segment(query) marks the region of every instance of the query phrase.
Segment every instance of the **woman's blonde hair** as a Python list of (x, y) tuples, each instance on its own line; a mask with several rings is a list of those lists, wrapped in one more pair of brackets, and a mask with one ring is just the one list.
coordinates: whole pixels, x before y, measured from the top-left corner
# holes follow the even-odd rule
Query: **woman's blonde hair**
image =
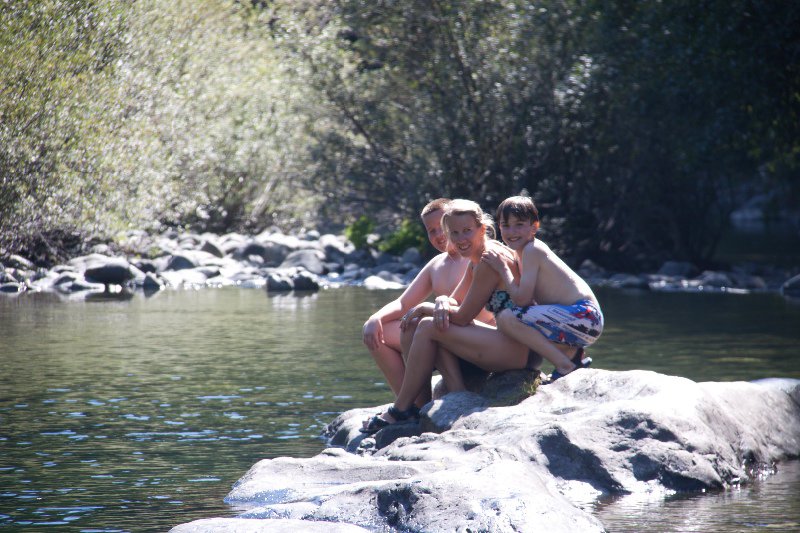
[(457, 215), (469, 215), (473, 217), (477, 225), (483, 227), (490, 238), (495, 239), (495, 231), (492, 217), (488, 213), (484, 212), (478, 204), (470, 200), (462, 199), (454, 199), (446, 207), (442, 219), (442, 225), (446, 232), (449, 233), (448, 221), (450, 217)]

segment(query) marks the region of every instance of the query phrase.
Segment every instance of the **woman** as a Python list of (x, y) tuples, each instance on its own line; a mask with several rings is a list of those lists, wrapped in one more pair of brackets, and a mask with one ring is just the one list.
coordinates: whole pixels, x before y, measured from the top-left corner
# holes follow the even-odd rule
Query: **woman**
[(436, 364), (445, 377), (449, 391), (463, 390), (463, 382), (459, 379), (458, 362), (451, 353), (488, 371), (501, 371), (539, 366), (541, 360), (530, 356), (527, 347), (505, 336), (495, 328), (473, 321), (485, 305), (491, 312), (501, 312), (493, 304), (498, 300), (504, 301), (508, 298), (500, 295), (509, 289), (496, 270), (481, 260), (483, 253), (492, 250), (507, 263), (517, 282), (519, 274), (513, 255), (508, 248), (487, 236), (488, 231), (493, 231), (491, 218), (474, 202), (466, 200), (454, 200), (446, 209), (441, 221), (450, 242), (462, 256), (470, 260), (464, 277), (451, 297), (438, 297), (435, 304), (424, 303), (417, 306), (403, 318), (403, 329), (412, 321), (419, 319), (406, 359), (406, 369), (402, 385), (394, 404), (385, 412), (372, 418), (362, 431), (372, 434), (393, 423), (418, 416), (419, 410), (414, 401), (426, 387), (430, 387), (430, 377)]

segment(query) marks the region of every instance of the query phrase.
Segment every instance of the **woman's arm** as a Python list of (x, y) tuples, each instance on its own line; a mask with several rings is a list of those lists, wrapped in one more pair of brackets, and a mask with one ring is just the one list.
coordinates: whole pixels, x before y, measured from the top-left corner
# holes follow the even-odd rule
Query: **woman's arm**
[(459, 307), (450, 307), (449, 320), (456, 325), (463, 326), (468, 324), (479, 314), (481, 310), (489, 300), (500, 280), (499, 274), (487, 264), (480, 263), (475, 266), (472, 278), (472, 282), (469, 287), (463, 301)]
[(435, 306), (431, 314), (434, 318), (435, 324), (439, 329), (444, 330), (448, 328), (449, 324), (449, 318), (451, 307), (457, 307), (466, 294), (473, 278), (473, 265), (470, 263), (466, 269), (459, 283), (450, 295), (441, 295), (435, 298)]

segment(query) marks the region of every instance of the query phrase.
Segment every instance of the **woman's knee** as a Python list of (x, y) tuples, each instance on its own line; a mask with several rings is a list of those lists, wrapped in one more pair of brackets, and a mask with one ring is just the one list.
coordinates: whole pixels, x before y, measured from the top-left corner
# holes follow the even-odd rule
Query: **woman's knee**
[(435, 324), (432, 317), (423, 317), (417, 324), (413, 337), (414, 341), (418, 339), (423, 340), (430, 340), (436, 338), (438, 333), (438, 329)]
[(501, 327), (506, 327), (512, 324), (517, 320), (517, 318), (510, 309), (506, 308), (496, 315), (496, 323), (499, 329)]

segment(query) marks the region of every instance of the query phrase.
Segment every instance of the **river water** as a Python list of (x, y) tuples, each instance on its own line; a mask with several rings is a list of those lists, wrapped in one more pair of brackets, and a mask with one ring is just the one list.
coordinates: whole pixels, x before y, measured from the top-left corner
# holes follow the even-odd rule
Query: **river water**
[[(0, 527), (9, 531), (164, 531), (177, 524), (201, 518), (233, 514), (223, 501), (232, 484), (260, 459), (281, 456), (310, 457), (325, 447), (319, 432), (341, 411), (390, 401), (390, 391), (360, 343), (360, 326), (368, 314), (398, 293), (346, 287), (303, 296), (270, 296), (264, 290), (231, 288), (161, 292), (155, 295), (67, 301), (49, 293), (0, 298)], [(641, 368), (703, 380), (748, 380), (769, 377), (800, 378), (800, 306), (773, 294), (665, 294), (598, 290), (608, 329), (592, 351), (596, 367), (619, 370)], [(796, 461), (778, 465), (778, 473), (752, 485), (720, 493), (681, 495), (666, 500), (616, 499), (597, 503), (591, 509), (610, 531), (719, 531), (800, 530), (800, 468)]]

